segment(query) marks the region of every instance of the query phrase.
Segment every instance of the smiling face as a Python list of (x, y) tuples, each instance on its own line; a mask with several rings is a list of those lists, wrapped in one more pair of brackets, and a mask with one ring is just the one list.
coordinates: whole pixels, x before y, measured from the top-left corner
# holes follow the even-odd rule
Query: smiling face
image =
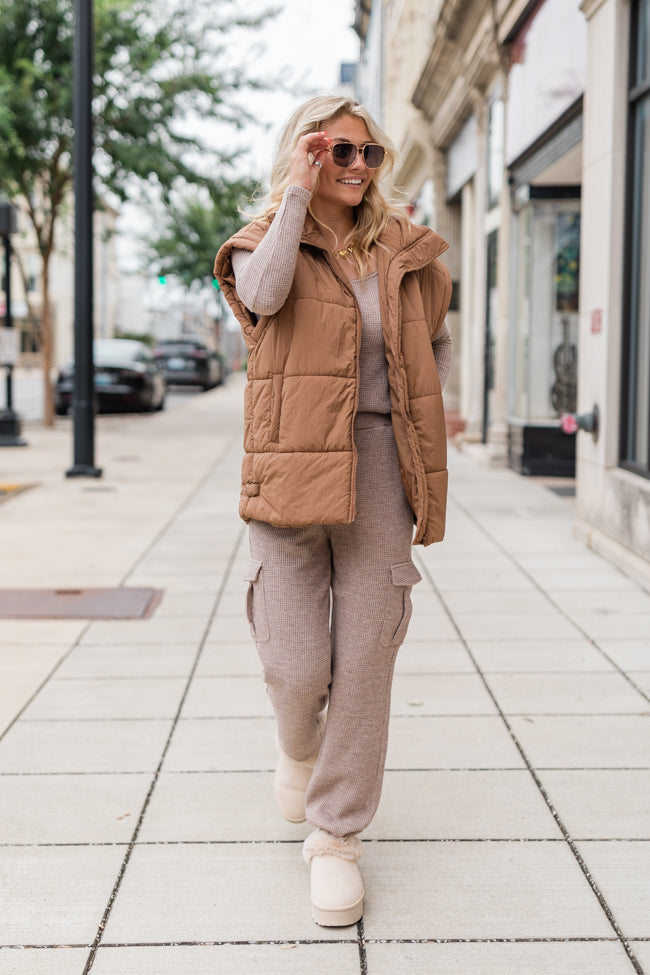
[[(324, 152), (317, 157), (321, 164), (317, 191), (312, 202), (328, 208), (337, 207), (354, 207), (359, 205), (376, 171), (368, 169), (360, 152), (349, 167), (342, 168), (334, 163), (330, 152)], [(346, 141), (358, 146), (373, 141), (365, 123), (361, 119), (349, 116), (341, 116), (332, 122), (322, 124), (329, 138), (336, 142)]]

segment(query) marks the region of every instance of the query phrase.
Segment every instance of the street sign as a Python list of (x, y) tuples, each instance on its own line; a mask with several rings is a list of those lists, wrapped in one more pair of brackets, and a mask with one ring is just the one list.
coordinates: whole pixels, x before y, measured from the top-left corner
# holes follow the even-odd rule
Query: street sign
[(19, 333), (17, 329), (13, 328), (0, 328), (0, 364), (4, 366), (13, 365), (17, 364), (19, 353)]

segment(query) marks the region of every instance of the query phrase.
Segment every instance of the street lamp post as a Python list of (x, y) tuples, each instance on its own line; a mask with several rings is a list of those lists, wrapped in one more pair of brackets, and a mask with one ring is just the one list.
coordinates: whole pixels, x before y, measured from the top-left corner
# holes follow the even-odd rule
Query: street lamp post
[(93, 353), (94, 320), (93, 307), (93, 212), (94, 208), (92, 178), (92, 87), (93, 65), (93, 0), (75, 0), (75, 22), (73, 78), (75, 236), (75, 277), (74, 332), (75, 364), (73, 412), (74, 464), (65, 474), (69, 477), (100, 477), (103, 471), (94, 464), (94, 376)]
[(0, 446), (25, 446), (26, 442), (20, 435), (21, 430), (19, 418), (13, 408), (13, 367), (17, 359), (17, 334), (14, 330), (11, 297), (11, 260), (12, 254), (11, 235), (16, 232), (16, 209), (10, 203), (0, 203), (0, 234), (3, 242), (5, 261), (5, 324), (0, 345), (0, 361), (6, 368), (6, 392), (5, 409), (0, 412)]

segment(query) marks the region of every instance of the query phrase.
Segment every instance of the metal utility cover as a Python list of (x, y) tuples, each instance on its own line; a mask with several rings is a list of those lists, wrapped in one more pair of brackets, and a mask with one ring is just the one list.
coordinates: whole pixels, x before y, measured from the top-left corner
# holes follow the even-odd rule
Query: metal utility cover
[(105, 588), (101, 589), (30, 589), (0, 589), (0, 618), (13, 619), (37, 619), (41, 618), (58, 619), (142, 619), (150, 617), (162, 598), (163, 591), (149, 588)]

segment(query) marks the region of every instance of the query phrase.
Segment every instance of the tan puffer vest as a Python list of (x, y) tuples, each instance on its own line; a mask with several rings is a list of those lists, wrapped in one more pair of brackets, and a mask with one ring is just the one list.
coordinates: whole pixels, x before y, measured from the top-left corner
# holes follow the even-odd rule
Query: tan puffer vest
[[(255, 519), (279, 526), (351, 523), (355, 517), (355, 485), (356, 457), (353, 430), (358, 398), (358, 361), (362, 319), (349, 281), (329, 251), (317, 225), (308, 214), (305, 224), (293, 284), (284, 306), (275, 314), (258, 319), (238, 299), (230, 257), (233, 247), (253, 251), (269, 227), (265, 220), (249, 224), (222, 246), (215, 261), (215, 275), (242, 328), (250, 352), (245, 397), (245, 435), (240, 514), (245, 521)], [(426, 545), (443, 539), (447, 488), (445, 423), (442, 396), (431, 344), (445, 318), (451, 294), (450, 271), (437, 259), (448, 245), (431, 230), (395, 218), (382, 235), (376, 248), (380, 297), (392, 407), (392, 418), (403, 484), (416, 521), (414, 542)]]

